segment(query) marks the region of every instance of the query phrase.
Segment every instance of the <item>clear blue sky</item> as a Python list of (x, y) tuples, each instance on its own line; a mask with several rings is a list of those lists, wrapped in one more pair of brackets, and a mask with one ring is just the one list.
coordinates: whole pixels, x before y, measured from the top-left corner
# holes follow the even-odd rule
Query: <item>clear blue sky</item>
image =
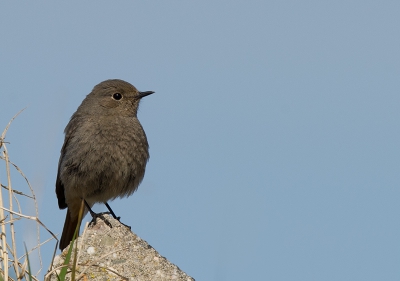
[[(94, 85), (106, 79), (117, 78), (131, 82), (140, 90), (154, 90), (155, 94), (142, 101), (139, 116), (148, 136), (151, 156), (143, 183), (132, 197), (110, 203), (116, 213), (139, 235), (165, 256), (197, 280), (400, 280), (400, 109), (400, 1), (229, 1), (143, 1), (25, 2), (3, 1), (0, 5), (0, 75), (1, 89), (0, 132), (17, 111), (28, 106), (13, 124), (7, 135), (8, 148), (12, 158), (28, 176), (39, 198), (40, 218), (55, 233), (61, 233), (65, 212), (58, 209), (54, 188), (59, 154), (63, 141), (63, 130), (72, 114)], [(44, 255), (46, 267), (52, 251), (46, 248)], [(15, 188), (24, 183), (15, 175)], [(28, 230), (22, 239), (29, 240)]]

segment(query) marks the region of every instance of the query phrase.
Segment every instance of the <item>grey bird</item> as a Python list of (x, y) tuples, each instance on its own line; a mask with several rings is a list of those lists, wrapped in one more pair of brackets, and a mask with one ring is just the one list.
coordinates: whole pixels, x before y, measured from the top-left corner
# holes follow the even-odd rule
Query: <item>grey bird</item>
[(88, 210), (96, 203), (105, 203), (109, 209), (107, 201), (120, 197), (127, 197), (136, 191), (144, 176), (145, 170), (149, 157), (149, 147), (146, 135), (137, 117), (139, 103), (142, 98), (155, 92), (152, 91), (140, 92), (131, 84), (122, 80), (113, 79), (104, 81), (94, 87), (92, 92), (88, 94), (71, 118), (65, 129), (65, 139), (61, 151), (56, 182), (56, 192), (59, 208), (63, 209), (68, 208), (60, 243), (60, 250), (64, 249), (71, 241), (75, 230), (79, 222), (78, 217), (82, 199), (86, 201), (86, 205), (83, 216), (87, 214)]

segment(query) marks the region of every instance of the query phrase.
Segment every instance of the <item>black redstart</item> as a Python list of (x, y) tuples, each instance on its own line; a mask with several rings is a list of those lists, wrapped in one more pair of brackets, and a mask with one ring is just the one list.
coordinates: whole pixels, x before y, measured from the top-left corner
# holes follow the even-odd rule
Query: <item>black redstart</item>
[[(82, 199), (86, 201), (87, 206), (91, 207), (96, 203), (105, 203), (108, 208), (107, 201), (120, 197), (130, 196), (138, 187), (144, 176), (146, 164), (149, 158), (148, 145), (145, 133), (137, 117), (138, 106), (141, 98), (154, 93), (153, 91), (140, 92), (132, 85), (124, 81), (115, 79), (104, 81), (94, 87), (91, 93), (87, 95), (72, 117), (65, 129), (65, 138), (59, 161), (56, 183), (56, 192), (60, 209), (68, 208), (60, 243), (60, 250), (64, 249), (71, 241), (75, 230), (79, 222), (78, 217)], [(85, 207), (84, 216), (89, 208)]]

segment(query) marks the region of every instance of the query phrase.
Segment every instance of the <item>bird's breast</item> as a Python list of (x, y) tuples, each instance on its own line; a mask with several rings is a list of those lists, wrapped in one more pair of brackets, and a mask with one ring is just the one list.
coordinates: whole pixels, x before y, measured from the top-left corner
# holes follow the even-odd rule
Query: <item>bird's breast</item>
[(88, 200), (94, 202), (105, 202), (113, 198), (127, 196), (135, 191), (143, 178), (145, 169), (149, 156), (146, 136), (138, 120), (126, 120), (122, 119), (109, 122), (104, 126), (100, 119), (95, 122), (87, 122), (81, 126), (79, 131), (71, 137), (65, 152), (66, 157), (63, 161), (61, 179), (64, 183), (66, 189), (72, 189)]

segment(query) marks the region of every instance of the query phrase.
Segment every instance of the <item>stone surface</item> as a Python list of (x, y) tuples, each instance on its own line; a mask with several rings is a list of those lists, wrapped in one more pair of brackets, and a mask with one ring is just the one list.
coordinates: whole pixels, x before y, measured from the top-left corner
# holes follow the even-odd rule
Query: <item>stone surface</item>
[[(171, 263), (147, 243), (118, 221), (107, 215), (104, 215), (111, 224), (112, 228), (106, 225), (102, 220), (98, 218), (95, 224), (89, 225), (87, 224), (83, 233), (78, 239), (78, 260), (76, 270), (76, 277), (81, 277), (81, 280), (99, 280), (104, 281), (123, 280), (136, 281), (159, 280), (194, 281), (194, 279), (182, 271), (175, 265)], [(64, 261), (69, 248), (68, 246), (61, 254), (54, 259), (53, 266), (54, 271), (46, 276), (46, 280), (57, 280), (55, 272), (59, 273)], [(69, 272), (72, 267), (70, 262)], [(70, 278), (68, 274), (67, 279)]]

